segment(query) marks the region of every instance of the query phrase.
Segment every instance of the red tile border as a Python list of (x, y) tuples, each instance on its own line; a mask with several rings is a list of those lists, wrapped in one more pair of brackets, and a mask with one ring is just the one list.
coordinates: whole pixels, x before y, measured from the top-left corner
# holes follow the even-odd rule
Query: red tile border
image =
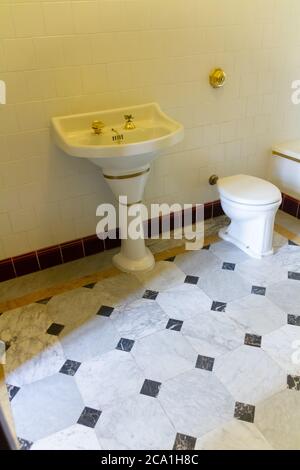
[[(117, 239), (111, 239), (99, 240), (97, 236), (93, 235), (61, 244), (53, 246), (30, 253), (0, 261), (0, 282), (12, 279), (16, 277), (52, 267), (71, 261), (112, 249), (120, 246), (121, 242), (117, 233)], [(300, 219), (300, 201), (283, 193), (283, 201), (281, 209), (285, 212)], [(208, 220), (224, 214), (219, 200), (204, 204), (204, 219)], [(173, 230), (175, 218), (172, 213), (170, 226)], [(160, 216), (159, 230), (160, 234), (162, 230), (162, 219)], [(193, 222), (195, 222), (196, 213), (193, 207)], [(149, 228), (149, 233), (151, 226), (151, 219), (146, 224)]]
[(84, 251), (84, 247), (82, 238), (81, 240), (77, 240), (65, 243), (60, 245), (62, 256), (63, 263), (65, 263), (79, 259), (84, 257), (85, 256)]
[(0, 282), (1, 282), (12, 279), (16, 277), (16, 275), (12, 260), (11, 258), (1, 261), (0, 262)]
[(35, 272), (40, 270), (39, 262), (37, 257), (37, 253), (36, 252), (32, 252), (27, 254), (16, 257), (12, 259), (16, 274), (17, 277)]

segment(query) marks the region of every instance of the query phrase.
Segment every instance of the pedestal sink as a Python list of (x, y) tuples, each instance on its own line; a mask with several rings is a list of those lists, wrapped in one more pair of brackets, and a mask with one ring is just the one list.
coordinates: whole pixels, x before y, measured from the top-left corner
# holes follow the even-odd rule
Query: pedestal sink
[[(66, 153), (74, 157), (85, 158), (102, 169), (103, 175), (118, 200), (120, 196), (127, 196), (127, 206), (142, 203), (144, 190), (150, 169), (150, 163), (165, 149), (178, 143), (183, 139), (184, 133), (183, 126), (166, 115), (157, 103), (151, 103), (143, 105), (82, 114), (58, 117), (52, 118), (52, 125), (53, 135), (57, 145)], [(154, 265), (154, 257), (145, 244), (144, 235), (137, 239), (123, 239), (120, 252), (114, 258), (114, 264), (121, 270), (127, 272), (143, 271), (152, 269)]]

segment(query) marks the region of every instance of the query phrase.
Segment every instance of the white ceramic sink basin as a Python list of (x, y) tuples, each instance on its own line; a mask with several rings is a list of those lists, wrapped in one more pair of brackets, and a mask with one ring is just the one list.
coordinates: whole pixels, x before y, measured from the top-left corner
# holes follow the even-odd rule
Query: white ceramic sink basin
[[(165, 149), (178, 143), (183, 139), (184, 133), (183, 126), (167, 116), (156, 103), (151, 103), (132, 107), (53, 118), (52, 123), (53, 136), (58, 146), (66, 153), (74, 157), (86, 158), (102, 169), (104, 178), (119, 201), (121, 196), (126, 196), (126, 203), (121, 203), (127, 207), (128, 219), (130, 219), (130, 206), (141, 203), (145, 187), (150, 170), (150, 162), (155, 158)], [(150, 250), (146, 247), (142, 228), (138, 239), (130, 235), (125, 224), (120, 231), (123, 235), (121, 250), (114, 258), (115, 265), (120, 269), (127, 272), (135, 272), (153, 269), (154, 263), (154, 258)], [(142, 217), (139, 223), (142, 227)]]
[[(102, 169), (127, 170), (136, 169), (149, 163), (163, 150), (181, 141), (184, 133), (183, 126), (167, 116), (156, 103), (148, 104), (97, 112), (52, 118), (52, 122), (55, 141), (60, 148), (68, 154), (75, 157), (87, 158)], [(125, 123), (124, 115), (131, 114), (134, 118), (135, 129), (128, 130), (124, 128)], [(91, 128), (93, 121), (100, 121), (105, 125), (98, 136)]]

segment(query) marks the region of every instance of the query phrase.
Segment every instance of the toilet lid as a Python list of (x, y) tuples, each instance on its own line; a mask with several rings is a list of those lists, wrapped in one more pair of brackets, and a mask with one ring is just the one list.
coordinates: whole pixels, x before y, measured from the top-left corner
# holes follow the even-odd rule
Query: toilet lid
[(221, 197), (243, 204), (254, 205), (265, 205), (274, 203), (280, 201), (282, 196), (280, 191), (276, 186), (271, 183), (256, 177), (244, 175), (234, 175), (236, 176), (225, 177), (218, 180), (218, 187)]

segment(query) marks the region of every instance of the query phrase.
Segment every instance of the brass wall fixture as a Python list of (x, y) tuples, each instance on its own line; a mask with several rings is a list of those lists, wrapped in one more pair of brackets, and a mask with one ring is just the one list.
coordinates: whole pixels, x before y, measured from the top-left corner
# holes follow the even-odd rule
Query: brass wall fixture
[(219, 88), (223, 87), (226, 81), (227, 76), (224, 70), (220, 68), (215, 68), (210, 74), (209, 78), (210, 84), (213, 88)]
[(212, 175), (209, 179), (209, 184), (212, 186), (216, 185), (219, 179), (220, 178), (216, 175)]

